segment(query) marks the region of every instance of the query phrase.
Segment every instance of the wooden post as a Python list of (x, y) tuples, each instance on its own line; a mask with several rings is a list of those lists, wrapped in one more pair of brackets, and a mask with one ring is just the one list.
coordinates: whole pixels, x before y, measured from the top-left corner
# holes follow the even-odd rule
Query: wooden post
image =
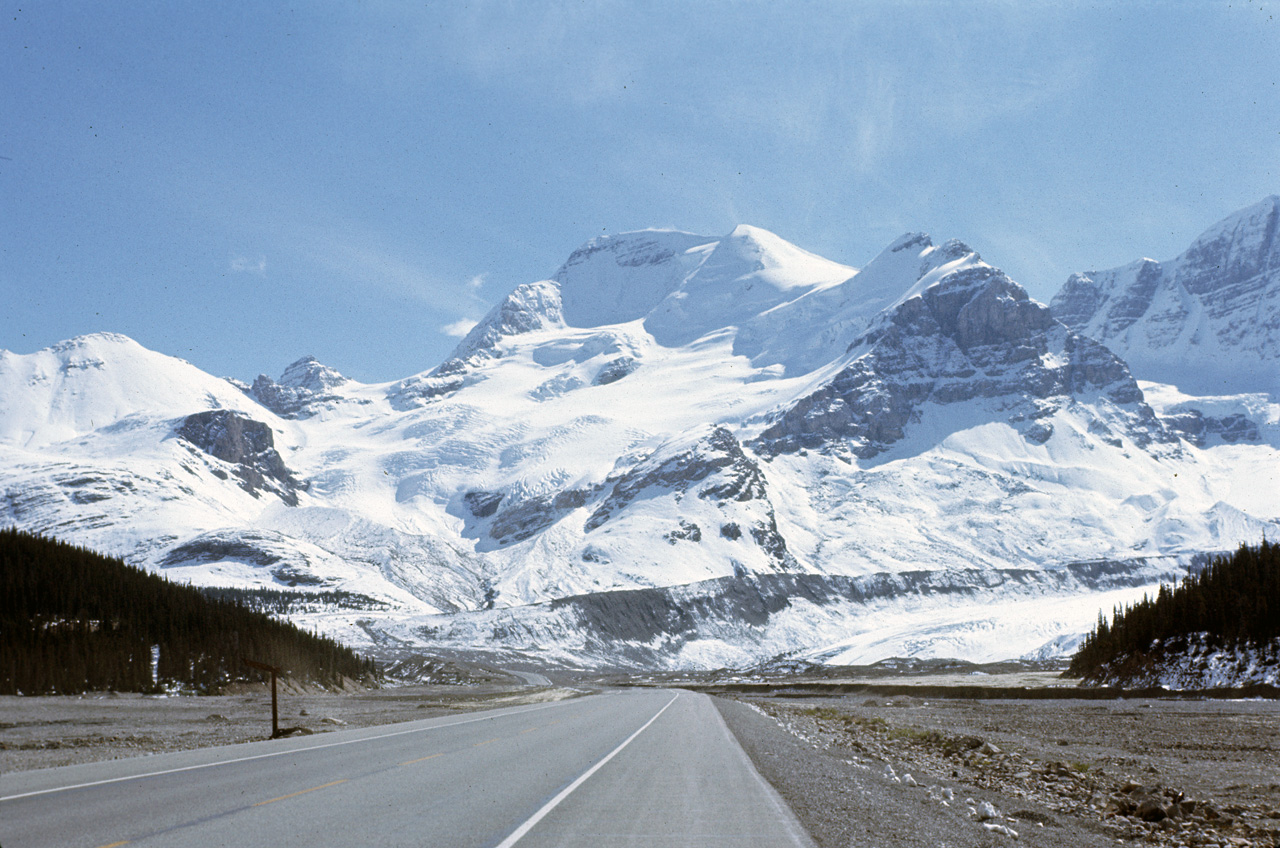
[(245, 665), (260, 670), (269, 672), (271, 676), (272, 716), (272, 739), (279, 738), (281, 734), (278, 722), (277, 676), (282, 672), (280, 668), (245, 658), (241, 658)]

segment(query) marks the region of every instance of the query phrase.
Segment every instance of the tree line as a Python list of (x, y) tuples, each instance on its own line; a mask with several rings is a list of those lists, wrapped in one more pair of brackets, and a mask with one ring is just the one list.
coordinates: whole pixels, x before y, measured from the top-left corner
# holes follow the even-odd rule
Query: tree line
[(1280, 636), (1280, 546), (1265, 539), (1257, 546), (1243, 545), (1234, 553), (1213, 558), (1198, 574), (1190, 574), (1177, 586), (1162, 585), (1154, 599), (1146, 596), (1138, 603), (1115, 609), (1110, 624), (1101, 612), (1096, 625), (1072, 660), (1068, 675), (1088, 677), (1119, 659), (1139, 663), (1160, 644), (1194, 634), (1205, 634), (1211, 646), (1232, 647), (1264, 644)]
[(111, 557), (15, 528), (0, 530), (0, 694), (64, 694), (106, 690), (150, 692), (172, 687), (209, 693), (234, 680), (262, 680), (265, 673), (244, 667), (242, 657), (277, 666), (298, 680), (336, 686), (343, 678), (370, 679), (379, 675), (374, 662), (331, 640), (248, 608), (233, 598), (210, 598), (196, 588), (176, 584)]
[(208, 598), (236, 603), (245, 608), (261, 612), (285, 615), (297, 612), (313, 612), (336, 609), (359, 610), (390, 610), (390, 604), (369, 596), (342, 590), (326, 590), (318, 592), (308, 592), (262, 588), (216, 587), (200, 587), (199, 591)]

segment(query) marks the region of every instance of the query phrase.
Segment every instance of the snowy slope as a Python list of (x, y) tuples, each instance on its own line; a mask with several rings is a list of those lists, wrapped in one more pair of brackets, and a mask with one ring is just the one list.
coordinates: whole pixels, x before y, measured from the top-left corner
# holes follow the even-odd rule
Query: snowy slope
[[(1199, 552), (1224, 550), (1280, 528), (1280, 496), (1268, 469), (1277, 467), (1276, 410), (1265, 398), (1197, 401), (1163, 385), (1139, 383), (1113, 351), (1059, 323), (1012, 280), (961, 244), (909, 233), (858, 270), (819, 258), (760, 229), (741, 227), (722, 239), (664, 230), (597, 238), (574, 253), (552, 279), (518, 286), (435, 368), (390, 384), (363, 386), (309, 357), (250, 386), (224, 381), (117, 336), (86, 336), (31, 355), (0, 354), (0, 520), (81, 542), (195, 583), (339, 593), (351, 601), (324, 613), (298, 611), (305, 622), (357, 642), (516, 650), (575, 661), (617, 661), (696, 665), (756, 662), (782, 652), (842, 662), (908, 653), (989, 659), (1067, 643), (1118, 597), (1172, 576)], [(650, 631), (613, 636), (600, 621), (638, 618)], [(670, 633), (652, 630), (673, 609)], [(1078, 563), (1112, 562), (1104, 573)]]
[(1102, 342), (1127, 361), (1139, 378), (1176, 385), (1189, 393), (1218, 395), (1260, 391), (1280, 395), (1280, 238), (1280, 197), (1273, 196), (1228, 217), (1205, 232), (1180, 256), (1165, 262), (1143, 259), (1120, 268), (1074, 274), (1052, 300), (1053, 315), (1068, 325)]
[(67, 341), (33, 354), (20, 355), (0, 350), (0, 443), (35, 448), (73, 438), (128, 419), (140, 422), (213, 408), (250, 409), (257, 407), (227, 382), (213, 377), (185, 362), (150, 351), (123, 335), (100, 333)]

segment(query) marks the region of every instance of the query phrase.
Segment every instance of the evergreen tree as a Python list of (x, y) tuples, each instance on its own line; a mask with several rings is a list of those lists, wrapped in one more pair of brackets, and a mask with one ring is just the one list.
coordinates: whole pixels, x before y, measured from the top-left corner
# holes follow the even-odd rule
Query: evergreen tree
[(1190, 574), (1177, 586), (1162, 586), (1154, 599), (1144, 596), (1142, 602), (1114, 610), (1110, 625), (1102, 615), (1071, 662), (1068, 674), (1091, 677), (1105, 667), (1120, 664), (1140, 665), (1166, 642), (1203, 634), (1211, 644), (1231, 648), (1261, 645), (1280, 637), (1280, 546), (1265, 539), (1257, 547), (1242, 545), (1234, 554), (1214, 558), (1197, 574)]
[[(145, 691), (170, 684), (207, 693), (235, 679), (262, 679), (262, 673), (245, 668), (241, 659), (247, 657), (280, 667), (297, 679), (332, 685), (342, 678), (371, 679), (378, 675), (374, 663), (332, 640), (299, 629), (241, 604), (235, 596), (207, 598), (200, 590), (175, 584), (115, 559), (34, 534), (10, 529), (0, 531), (0, 694), (59, 694), (98, 690)], [(152, 681), (152, 646), (159, 647), (158, 681)]]

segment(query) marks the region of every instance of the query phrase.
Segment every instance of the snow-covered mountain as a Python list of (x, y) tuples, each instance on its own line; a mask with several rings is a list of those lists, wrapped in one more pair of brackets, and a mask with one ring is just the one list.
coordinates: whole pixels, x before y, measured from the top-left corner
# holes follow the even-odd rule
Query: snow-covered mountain
[(1051, 301), (1054, 316), (1076, 330), (1102, 342), (1127, 361), (1139, 378), (1177, 386), (1190, 394), (1230, 395), (1253, 391), (1280, 395), (1280, 237), (1280, 196), (1272, 196), (1225, 219), (1202, 234), (1179, 257), (1162, 263), (1145, 258), (1120, 268), (1074, 274)]
[(88, 336), (29, 355), (0, 353), (0, 520), (121, 555), (137, 564), (201, 584), (286, 587), (303, 594), (294, 617), (352, 642), (521, 653), (568, 662), (698, 665), (750, 664), (784, 653), (832, 662), (868, 662), (895, 654), (999, 659), (1067, 644), (1105, 609), (1187, 569), (1203, 551), (1224, 550), (1280, 528), (1280, 495), (1268, 482), (1277, 459), (1277, 408), (1265, 397), (1192, 398), (1167, 385), (1136, 382), (1124, 360), (1098, 341), (1067, 326), (963, 244), (909, 233), (859, 270), (824, 260), (759, 229), (741, 226), (723, 238), (654, 230), (597, 238), (576, 251), (552, 279), (518, 286), (435, 368), (387, 385), (360, 385), (309, 357), (252, 385), (217, 379), (119, 336)]

